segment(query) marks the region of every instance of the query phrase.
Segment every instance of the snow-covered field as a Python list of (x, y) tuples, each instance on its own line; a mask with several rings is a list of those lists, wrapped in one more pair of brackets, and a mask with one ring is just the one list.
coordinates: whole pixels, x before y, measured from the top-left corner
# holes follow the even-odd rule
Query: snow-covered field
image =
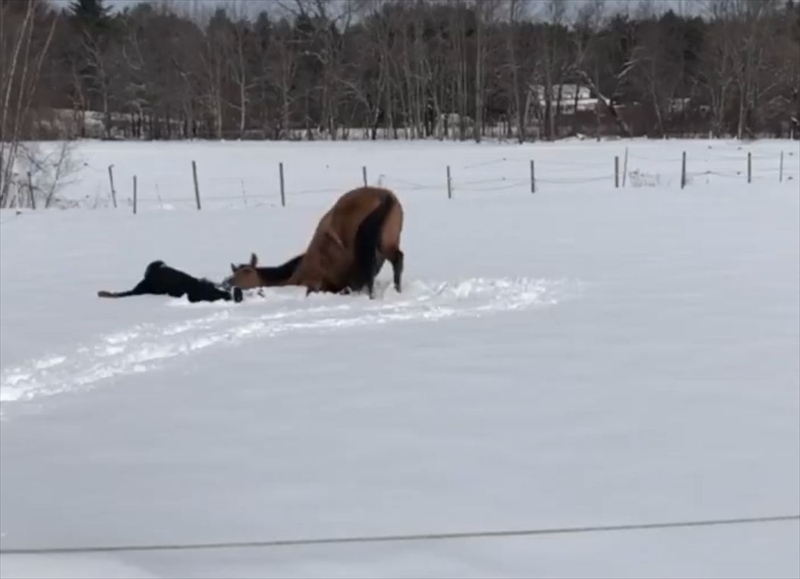
[[(1, 549), (211, 543), (519, 530), (798, 515), (800, 510), (800, 154), (797, 142), (744, 143), (698, 141), (588, 141), (527, 145), (427, 143), (81, 143), (77, 153), (86, 164), (63, 194), (95, 209), (0, 212), (0, 541)], [(739, 525), (504, 537), (293, 546), (40, 555), (0, 554), (2, 577), (799, 577), (800, 520)], [(97, 289), (129, 289), (156, 258), (196, 275), (219, 279), (254, 250), (263, 263), (280, 262), (302, 250), (319, 218), (336, 196), (361, 182), (364, 165), (370, 181), (394, 188), (405, 205), (406, 288), (398, 296), (391, 287), (372, 303), (364, 297), (306, 296), (300, 288), (281, 288), (238, 304), (194, 304), (158, 296), (100, 301)], [(113, 164), (119, 208), (110, 208), (107, 166)], [(203, 210), (195, 209), (191, 161), (196, 160)], [(278, 168), (284, 162), (287, 208), (280, 207)], [(680, 188), (681, 152), (687, 151), (688, 186)], [(614, 188), (614, 156), (623, 170), (627, 146), (627, 173)], [(137, 176), (138, 214), (130, 206), (133, 174)], [(530, 191), (530, 160), (535, 160), (536, 194)], [(447, 199), (446, 166), (451, 168), (453, 199)], [(752, 153), (752, 184), (746, 180), (747, 152)], [(388, 263), (379, 276), (385, 288), (391, 276)]]

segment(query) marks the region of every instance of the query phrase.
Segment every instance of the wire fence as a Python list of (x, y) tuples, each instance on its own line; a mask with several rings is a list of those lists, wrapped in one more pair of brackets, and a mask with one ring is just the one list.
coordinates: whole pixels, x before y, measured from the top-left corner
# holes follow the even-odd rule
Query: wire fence
[[(681, 152), (670, 146), (660, 153), (657, 146), (629, 146), (616, 151), (556, 149), (537, 151), (516, 151), (512, 154), (451, 164), (439, 151), (430, 159), (421, 154), (419, 159), (381, 155), (358, 162), (339, 154), (335, 161), (295, 160), (288, 162), (241, 161), (225, 153), (228, 164), (200, 155), (183, 165), (153, 162), (151, 166), (136, 166), (84, 164), (82, 176), (73, 188), (94, 190), (94, 198), (86, 194), (80, 205), (98, 208), (114, 207), (133, 211), (150, 210), (200, 209), (219, 206), (248, 208), (304, 204), (314, 199), (325, 202), (358, 185), (378, 185), (395, 189), (398, 193), (452, 199), (466, 198), (471, 195), (501, 192), (512, 194), (549, 194), (583, 189), (600, 190), (613, 189), (682, 188), (716, 184), (757, 186), (787, 184), (800, 180), (800, 150), (744, 151), (693, 150)], [(19, 199), (26, 199), (25, 180), (17, 184)], [(71, 198), (82, 197), (76, 192)]]
[(642, 531), (664, 529), (682, 529), (702, 527), (764, 524), (793, 521), (800, 521), (800, 515), (787, 515), (693, 520), (572, 527), (559, 527), (515, 530), (479, 531), (336, 537), (297, 539), (282, 539), (202, 543), (140, 544), (74, 547), (55, 547), (0, 549), (0, 555), (65, 554), (78, 554), (120, 552), (153, 551), (206, 550), (240, 548), (269, 548), (299, 546), (313, 546), (337, 544), (362, 544), (396, 542), (428, 542), (444, 540), (515, 537), (528, 537), (598, 533), (629, 531)]

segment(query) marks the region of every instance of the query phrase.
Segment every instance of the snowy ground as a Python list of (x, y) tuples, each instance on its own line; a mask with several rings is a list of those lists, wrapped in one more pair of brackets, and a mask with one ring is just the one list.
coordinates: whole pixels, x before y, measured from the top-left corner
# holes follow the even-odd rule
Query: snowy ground
[[(797, 142), (737, 143), (694, 141), (583, 143), (532, 146), (419, 143), (84, 143), (78, 152), (87, 164), (64, 194), (98, 208), (108, 204), (107, 165), (114, 164), (119, 209), (0, 213), (0, 544), (3, 549), (238, 541), (528, 529), (800, 514), (800, 153)], [(800, 521), (736, 526), (419, 542), (45, 556), (0, 555), (0, 576), (195, 577), (800, 577)], [(371, 180), (394, 188), (405, 204), (406, 291), (387, 290), (380, 298), (305, 296), (301, 289), (279, 289), (237, 305), (194, 304), (157, 297), (98, 300), (97, 289), (125, 289), (137, 282), (149, 260), (160, 259), (196, 275), (220, 278), (255, 250), (263, 263), (282, 261), (302, 250), (317, 220), (338, 194), (360, 182), (363, 164)], [(629, 147), (625, 188), (614, 189), (614, 158)], [(277, 163), (286, 163), (287, 208), (279, 207)], [(191, 160), (196, 160), (204, 210), (194, 210)], [(137, 175), (138, 215), (128, 204), (133, 173)], [(681, 152), (687, 151), (688, 186), (680, 190)], [(530, 194), (530, 159), (536, 160), (537, 193)], [(447, 200), (445, 168), (451, 165), (454, 199)], [(746, 184), (746, 151), (752, 151), (752, 184)], [(388, 264), (379, 277), (388, 285)]]

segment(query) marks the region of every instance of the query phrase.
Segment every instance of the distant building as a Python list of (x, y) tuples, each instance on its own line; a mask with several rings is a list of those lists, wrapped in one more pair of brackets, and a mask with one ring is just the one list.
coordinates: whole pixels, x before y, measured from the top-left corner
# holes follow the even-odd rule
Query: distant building
[[(591, 90), (587, 87), (575, 84), (559, 84), (552, 86), (551, 95), (551, 103), (561, 115), (569, 115), (582, 110), (594, 110), (598, 98), (592, 96)], [(538, 84), (533, 84), (529, 86), (531, 104), (540, 108), (544, 108), (546, 100), (546, 89), (544, 85)]]

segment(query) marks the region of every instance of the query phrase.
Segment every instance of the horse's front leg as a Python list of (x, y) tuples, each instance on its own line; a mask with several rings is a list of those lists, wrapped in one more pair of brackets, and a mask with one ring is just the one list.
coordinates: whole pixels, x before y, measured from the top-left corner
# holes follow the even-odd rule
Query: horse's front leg
[(316, 282), (312, 282), (307, 284), (306, 289), (306, 298), (312, 293), (318, 293), (326, 291), (325, 283), (321, 281)]

